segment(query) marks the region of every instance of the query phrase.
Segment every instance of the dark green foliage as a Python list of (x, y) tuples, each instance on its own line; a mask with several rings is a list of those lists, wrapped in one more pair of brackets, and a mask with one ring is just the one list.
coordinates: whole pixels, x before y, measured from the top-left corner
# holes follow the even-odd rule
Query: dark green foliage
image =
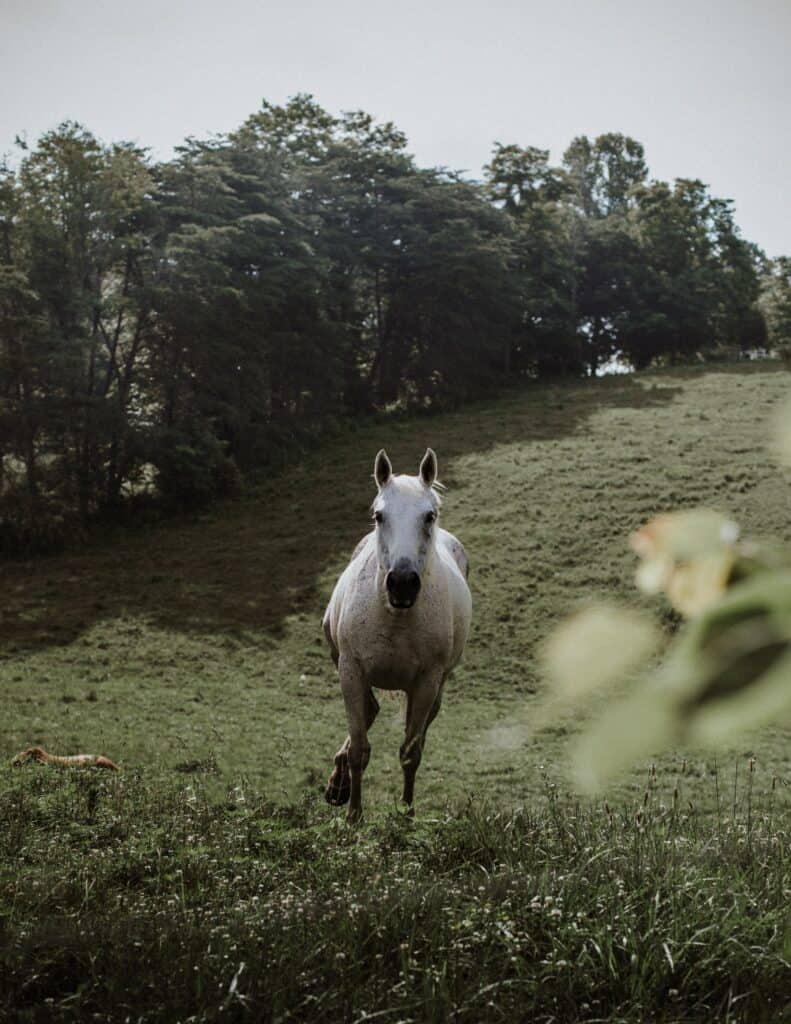
[(786, 359), (791, 351), (791, 257), (781, 257), (767, 265), (762, 282), (762, 294), (760, 304), (765, 316), (770, 341), (773, 346), (783, 349)]
[(636, 368), (645, 367), (658, 357), (678, 358), (726, 344), (742, 348), (763, 343), (766, 336), (755, 304), (759, 294), (758, 251), (739, 237), (733, 221), (731, 203), (711, 197), (703, 182), (678, 178), (673, 188), (659, 181), (635, 190), (636, 207), (630, 215), (642, 258), (636, 268), (638, 288), (634, 289), (630, 313), (623, 332), (623, 351)]
[(548, 165), (548, 151), (497, 144), (491, 163), (486, 167), (488, 195), (496, 203), (501, 203), (512, 221), (511, 276), (515, 285), (511, 313), (511, 331), (503, 346), (502, 369), (505, 374), (579, 374), (583, 366), (582, 347), (576, 324), (576, 271), (573, 247), (573, 227), (566, 201), (570, 193), (570, 183), (564, 172)]
[(235, 462), (227, 456), (218, 438), (199, 421), (191, 421), (178, 428), (164, 428), (151, 435), (150, 463), (156, 468), (158, 490), (165, 502), (173, 506), (198, 507), (216, 498), (234, 496), (241, 490), (241, 476)]
[(0, 494), (4, 495), (3, 536), (34, 537), (22, 522), (31, 507), (68, 509), (83, 526), (143, 492), (184, 507), (228, 490), (237, 472), (279, 464), (340, 419), (397, 407), (437, 408), (462, 402), (515, 377), (594, 374), (613, 357), (642, 368), (653, 362), (750, 349), (766, 344), (765, 310), (775, 340), (786, 335), (783, 262), (767, 272), (764, 302), (758, 307), (760, 253), (737, 234), (730, 203), (711, 196), (700, 181), (649, 182), (641, 145), (620, 133), (574, 139), (558, 168), (540, 148), (497, 144), (481, 185), (444, 169), (418, 168), (400, 131), (357, 110), (333, 117), (308, 96), (298, 95), (282, 107), (266, 103), (235, 132), (206, 141), (188, 139), (171, 162), (153, 165), (145, 152), (127, 144), (103, 145), (78, 124), (65, 123), (24, 152), (18, 169), (0, 172)]
[(32, 494), (24, 490), (12, 490), (0, 496), (0, 552), (4, 555), (24, 555), (34, 552), (51, 554), (76, 543), (82, 536), (82, 525), (76, 510), (72, 505), (58, 498), (57, 494), (46, 495)]
[(643, 147), (635, 140), (617, 133), (610, 133), (597, 137), (593, 143), (585, 136), (574, 138), (563, 158), (576, 206), (585, 217), (604, 218), (614, 214), (625, 213), (633, 204), (634, 189), (645, 181), (648, 171), (644, 158)]

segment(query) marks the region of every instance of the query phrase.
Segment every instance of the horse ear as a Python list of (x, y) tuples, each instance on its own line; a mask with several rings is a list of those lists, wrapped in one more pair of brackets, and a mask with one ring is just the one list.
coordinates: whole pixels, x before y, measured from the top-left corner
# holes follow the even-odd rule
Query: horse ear
[(426, 486), (431, 487), (434, 483), (437, 477), (438, 470), (437, 457), (433, 449), (427, 448), (426, 452), (420, 464), (419, 475)]
[(374, 472), (374, 477), (377, 485), (380, 489), (385, 486), (392, 474), (392, 466), (385, 450), (381, 449), (377, 454), (375, 461)]

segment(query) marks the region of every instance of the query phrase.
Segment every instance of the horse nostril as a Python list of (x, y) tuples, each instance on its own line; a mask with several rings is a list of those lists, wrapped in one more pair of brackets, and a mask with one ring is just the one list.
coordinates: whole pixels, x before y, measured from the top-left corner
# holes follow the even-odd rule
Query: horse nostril
[(394, 569), (387, 572), (385, 580), (386, 588), (392, 603), (399, 605), (407, 605), (413, 602), (421, 586), (421, 580), (419, 574), (412, 570)]
[(386, 585), (388, 589), (398, 589), (402, 588), (414, 590), (418, 590), (421, 585), (421, 580), (419, 574), (413, 571), (402, 572), (402, 571), (391, 570), (387, 573), (386, 580)]

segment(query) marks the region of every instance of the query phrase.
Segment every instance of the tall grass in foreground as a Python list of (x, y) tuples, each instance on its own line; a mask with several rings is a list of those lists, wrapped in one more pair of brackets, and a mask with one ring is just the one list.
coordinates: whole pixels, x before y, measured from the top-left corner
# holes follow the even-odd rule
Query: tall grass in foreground
[(684, 797), (682, 777), (665, 783), (650, 774), (645, 794), (634, 807), (582, 806), (566, 803), (547, 779), (540, 810), (505, 810), (468, 803), (434, 818), (412, 822), (393, 812), (355, 830), (342, 825), (312, 793), (299, 805), (276, 809), (242, 780), (219, 799), (197, 775), (177, 782), (143, 776), (101, 777), (86, 771), (60, 774), (44, 769), (9, 771), (0, 778), (0, 1018), (24, 1021), (539, 1021), (778, 1021), (791, 1018), (789, 816), (770, 783), (758, 788), (751, 766), (734, 787), (721, 785), (719, 814), (700, 817)]

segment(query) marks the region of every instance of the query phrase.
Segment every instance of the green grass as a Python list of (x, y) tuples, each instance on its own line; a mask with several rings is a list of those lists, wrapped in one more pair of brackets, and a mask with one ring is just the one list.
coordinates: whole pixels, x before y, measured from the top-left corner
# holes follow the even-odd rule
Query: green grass
[[(769, 419), (789, 391), (789, 376), (767, 364), (714, 371), (687, 370), (529, 389), (450, 414), (362, 425), (242, 498), (193, 519), (148, 526), (63, 556), (1, 564), (0, 760), (34, 743), (52, 751), (104, 753), (125, 767), (119, 778), (36, 769), (0, 771), (0, 1014), (31, 1020), (171, 1020), (202, 1019), (377, 1020), (780, 1020), (791, 983), (784, 945), (788, 923), (789, 727), (781, 722), (720, 755), (676, 750), (656, 760), (660, 774), (641, 813), (651, 752), (606, 794), (610, 806), (578, 804), (566, 781), (567, 747), (582, 724), (577, 715), (536, 729), (543, 688), (536, 653), (553, 624), (581, 601), (597, 597), (636, 602), (627, 534), (659, 510), (705, 504), (733, 515), (749, 534), (791, 538), (789, 477), (765, 454)], [(333, 582), (368, 523), (373, 455), (386, 445), (397, 471), (413, 471), (428, 444), (437, 450), (447, 492), (443, 523), (462, 538), (470, 556), (475, 620), (465, 660), (450, 682), (418, 775), (415, 826), (396, 815), (403, 705), (386, 697), (370, 737), (374, 753), (364, 781), (368, 824), (350, 833), (319, 796), (345, 729), (341, 695), (318, 625)], [(649, 605), (672, 630), (674, 619), (656, 602)]]
[(23, 1021), (432, 1021), (713, 1021), (774, 1022), (789, 1018), (789, 832), (774, 814), (771, 791), (752, 790), (752, 776), (736, 792), (744, 810), (725, 809), (716, 829), (690, 811), (681, 795), (663, 803), (663, 779), (653, 780), (637, 807), (615, 811), (566, 805), (544, 778), (545, 807), (510, 811), (475, 803), (413, 823), (393, 812), (360, 829), (348, 829), (313, 796), (287, 808), (272, 805), (254, 788), (236, 783), (219, 802), (200, 782), (150, 781), (144, 773), (113, 777), (39, 770), (5, 779), (0, 804), (0, 900), (0, 1016)]

